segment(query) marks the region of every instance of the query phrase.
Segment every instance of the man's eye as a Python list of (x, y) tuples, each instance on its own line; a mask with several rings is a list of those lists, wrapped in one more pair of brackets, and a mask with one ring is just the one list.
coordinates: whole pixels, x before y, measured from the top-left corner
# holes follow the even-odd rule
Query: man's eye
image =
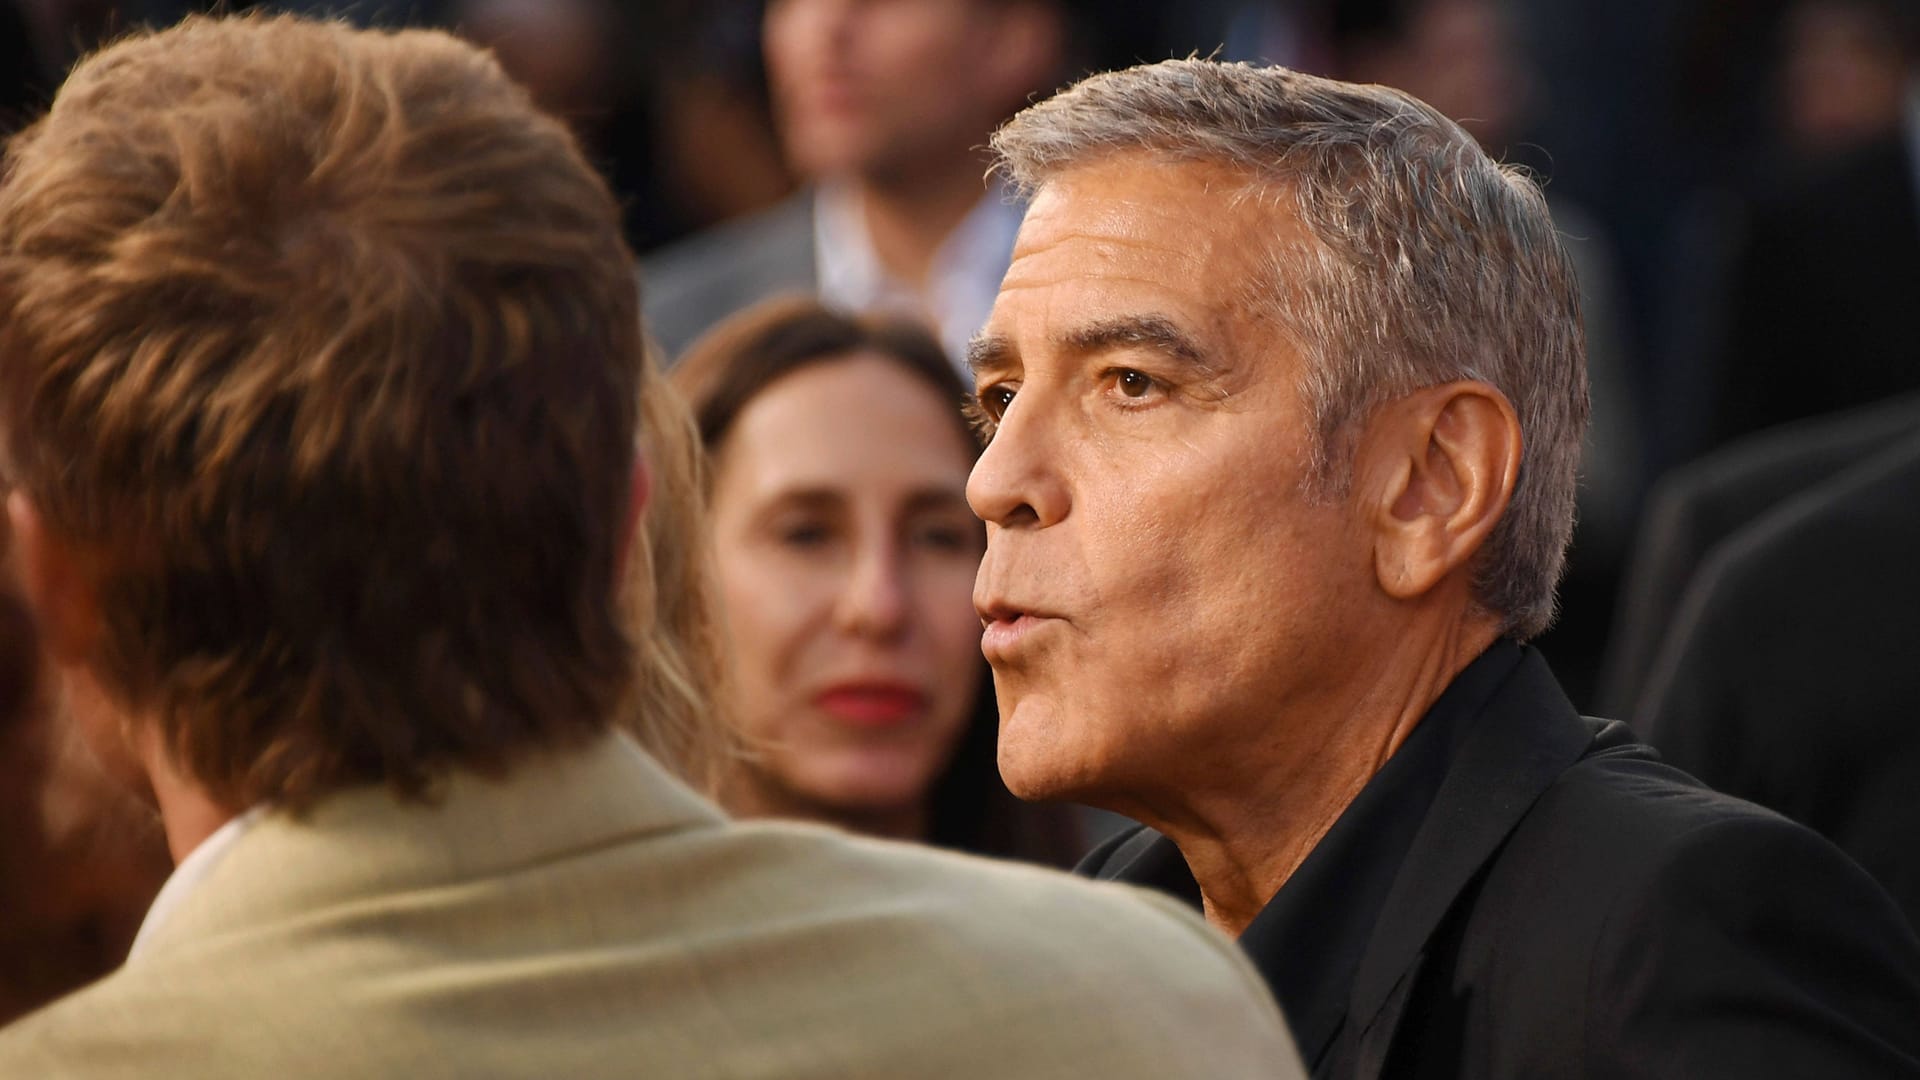
[(1137, 399), (1145, 396), (1154, 386), (1153, 379), (1141, 372), (1129, 369), (1122, 369), (1117, 373), (1116, 384), (1124, 396)]
[(977, 396), (982, 410), (990, 419), (999, 420), (1014, 398), (1017, 390), (1006, 384), (997, 384), (981, 389)]
[(1003, 383), (984, 388), (963, 401), (963, 414), (981, 442), (990, 442), (994, 436), (1000, 419), (1015, 395), (1015, 388)]

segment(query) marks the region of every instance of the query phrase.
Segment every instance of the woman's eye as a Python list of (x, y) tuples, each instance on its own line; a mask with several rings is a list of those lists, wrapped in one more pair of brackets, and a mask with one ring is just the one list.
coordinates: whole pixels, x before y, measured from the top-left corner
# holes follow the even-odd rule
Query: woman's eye
[(918, 527), (911, 534), (912, 542), (922, 548), (943, 552), (973, 551), (979, 546), (976, 537), (977, 530), (957, 525), (941, 524)]
[(830, 532), (826, 526), (815, 524), (796, 524), (783, 527), (776, 531), (778, 539), (784, 546), (801, 549), (817, 548), (830, 540)]
[(1153, 388), (1154, 382), (1151, 377), (1141, 372), (1129, 369), (1123, 369), (1116, 373), (1116, 384), (1125, 397), (1137, 399), (1143, 397)]

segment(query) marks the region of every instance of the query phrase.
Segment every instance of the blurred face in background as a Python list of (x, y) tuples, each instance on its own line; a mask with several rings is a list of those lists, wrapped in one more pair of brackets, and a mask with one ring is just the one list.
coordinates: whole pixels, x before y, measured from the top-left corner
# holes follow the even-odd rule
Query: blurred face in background
[(850, 175), (882, 182), (910, 175), (918, 168), (946, 168), (984, 142), (999, 121), (1047, 78), (1060, 53), (1062, 28), (1048, 5), (1020, 0), (769, 0), (764, 27), (764, 47), (776, 113), (789, 160), (798, 173), (814, 178)]
[(1881, 4), (1856, 0), (1807, 0), (1791, 10), (1785, 26), (1785, 61), (1783, 79), (1785, 137), (1794, 149), (1810, 154), (1836, 153), (1897, 131), (1903, 119), (1908, 83), (1914, 75), (1898, 26)]
[(618, 15), (607, 0), (459, 0), (453, 21), (470, 39), (489, 48), (512, 77), (526, 87), (540, 107), (571, 122), (600, 113), (611, 107), (617, 66), (620, 60), (614, 50), (618, 35)]
[(1458, 122), (1496, 156), (1518, 134), (1533, 91), (1533, 78), (1503, 6), (1494, 0), (1426, 0), (1407, 11), (1405, 29), (1394, 41), (1358, 47), (1349, 58), (1346, 76), (1362, 82), (1376, 82), (1407, 91)]
[(980, 680), (979, 625), (969, 598), (984, 539), (964, 499), (974, 452), (950, 405), (920, 380), (883, 356), (859, 353), (808, 365), (773, 382), (742, 409), (715, 453), (713, 512), (718, 577), (734, 655), (736, 706), (750, 749), (759, 753), (745, 795), (760, 810), (840, 820), (860, 828), (865, 820), (911, 821), (921, 814), (931, 785), (948, 764), (973, 707)]

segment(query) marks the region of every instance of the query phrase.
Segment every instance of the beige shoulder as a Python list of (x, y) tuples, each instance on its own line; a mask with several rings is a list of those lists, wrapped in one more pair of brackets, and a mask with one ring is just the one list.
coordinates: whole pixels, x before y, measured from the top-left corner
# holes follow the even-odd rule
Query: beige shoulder
[(188, 1069), (193, 1055), (171, 1056), (170, 1051), (180, 1049), (185, 1033), (168, 1030), (167, 1018), (176, 1014), (167, 1008), (166, 996), (159, 987), (143, 987), (140, 979), (128, 979), (123, 969), (0, 1028), (0, 1077), (48, 1080), (69, 1077), (104, 1078), (165, 1076), (169, 1067)]
[(1178, 901), (1127, 885), (1083, 880), (1054, 870), (777, 825), (762, 836), (772, 846), (793, 846), (789, 859), (764, 860), (771, 874), (787, 870), (816, 884), (807, 903), (823, 914), (832, 910), (920, 937), (914, 947), (942, 963), (949, 990), (963, 998), (993, 995), (1035, 1040), (1083, 1056), (1073, 1076), (1162, 1077), (1178, 1075), (1304, 1077), (1288, 1029), (1264, 982), (1235, 944)]
[[(275, 1076), (280, 1080), (341, 1075), (421, 1077), (418, 1050), (427, 1046), (449, 1076), (465, 1064), (518, 1057), (534, 1075), (620, 1075), (635, 1060), (672, 1062), (671, 1075), (720, 1078), (975, 1077), (1033, 1080), (1295, 1077), (1304, 1075), (1277, 1007), (1236, 947), (1172, 900), (1048, 871), (790, 826), (731, 825), (658, 837), (628, 861), (611, 855), (595, 889), (593, 932), (555, 948), (546, 933), (520, 938), (492, 905), (505, 888), (463, 890), (467, 927), (487, 927), (485, 941), (528, 954), (489, 984), (448, 945), (458, 981), (423, 970), (417, 922), (384, 920), (367, 904), (339, 923), (305, 918), (154, 955), (0, 1032), (0, 1077)], [(344, 1029), (357, 1037), (323, 1060), (309, 1053), (314, 1038)], [(339, 991), (379, 983), (408, 1000)], [(514, 1015), (515, 1025), (475, 1024), (473, 1016)], [(408, 949), (382, 943), (386, 933), (408, 935)]]

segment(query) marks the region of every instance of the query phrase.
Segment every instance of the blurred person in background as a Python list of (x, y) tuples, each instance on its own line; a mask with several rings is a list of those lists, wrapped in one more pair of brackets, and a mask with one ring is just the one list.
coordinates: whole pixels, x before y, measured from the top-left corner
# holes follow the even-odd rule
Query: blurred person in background
[(109, 972), (123, 961), (144, 913), (171, 868), (164, 836), (152, 812), (107, 774), (61, 714), (56, 688), (43, 676), (37, 636), (15, 581), (0, 586), (0, 821), (7, 823), (0, 830), (0, 1026)]
[[(1881, 413), (1905, 421), (1900, 437), (1764, 511), (1713, 548), (1688, 582), (1632, 717), (1667, 760), (1727, 793), (1754, 801), (1817, 830), (1843, 849), (1887, 887), (1915, 926), (1920, 926), (1920, 739), (1920, 666), (1913, 657), (1920, 636), (1920, 512), (1920, 398), (1845, 414), (1849, 424), (1869, 430)], [(1737, 444), (1754, 460), (1771, 433)], [(1829, 468), (1830, 462), (1802, 453), (1801, 468)]]
[[(1719, 52), (1733, 54), (1740, 35), (1758, 40), (1748, 64), (1753, 70), (1740, 84), (1763, 117), (1749, 153), (1715, 145), (1727, 174), (1696, 201), (1688, 228), (1676, 230), (1675, 262), (1684, 267), (1672, 299), (1688, 331), (1674, 342), (1656, 385), (1658, 456), (1675, 463), (1656, 483), (1618, 597), (1619, 618), (1610, 635), (1599, 705), (1609, 713), (1643, 709), (1655, 669), (1675, 662), (1682, 600), (1717, 548), (1781, 504), (1812, 492), (1902, 439), (1920, 414), (1920, 342), (1910, 319), (1920, 281), (1920, 7), (1902, 0), (1793, 0), (1766, 14), (1713, 6)], [(1714, 100), (1695, 124), (1727, 126), (1727, 103)]]
[(1782, 139), (1793, 154), (1811, 160), (1842, 154), (1900, 134), (1908, 122), (1915, 69), (1915, 21), (1908, 0), (1803, 0), (1789, 8), (1785, 22), (1779, 93)]
[(1781, 505), (1827, 487), (1844, 474), (1920, 431), (1920, 392), (1852, 409), (1784, 424), (1738, 439), (1664, 474), (1651, 492), (1623, 582), (1600, 689), (1600, 713), (1638, 717), (1650, 675), (1669, 653), (1668, 640), (1691, 584), (1720, 548)]
[(981, 149), (993, 128), (1033, 93), (1048, 88), (1065, 73), (1073, 40), (1065, 0), (769, 0), (762, 36), (774, 110), (788, 162), (807, 185), (800, 194), (761, 214), (724, 225), (653, 256), (644, 267), (646, 313), (654, 333), (673, 356), (723, 317), (782, 291), (811, 291), (835, 308), (909, 315), (927, 322), (950, 355), (957, 356), (986, 316), (1009, 255), (1021, 212), (999, 185), (984, 179), (987, 161)]
[(732, 650), (732, 703), (746, 748), (723, 787), (724, 802), (741, 815), (791, 817), (828, 822), (859, 832), (1065, 866), (1081, 853), (1068, 807), (1022, 804), (1008, 793), (994, 766), (996, 718), (970, 596), (985, 536), (963, 493), (979, 444), (959, 410), (965, 391), (935, 339), (912, 322), (841, 314), (808, 299), (776, 299), (727, 320), (693, 348), (672, 376), (690, 399), (701, 438), (711, 454), (712, 532), (721, 597)]
[(1774, 156), (1717, 238), (1724, 262), (1695, 317), (1702, 325), (1703, 342), (1670, 372), (1665, 396), (1678, 410), (1669, 422), (1683, 438), (1684, 458), (1770, 426), (1859, 406), (1920, 389), (1920, 337), (1913, 330), (1914, 297), (1920, 296), (1920, 50), (1920, 7), (1907, 0), (1798, 0), (1779, 22), (1774, 73)]
[(530, 91), (542, 108), (566, 121), (620, 199), (628, 242), (637, 252), (646, 252), (719, 220), (765, 207), (789, 194), (793, 188), (773, 133), (755, 56), (750, 58), (754, 10), (741, 0), (696, 4), (688, 0), (637, 5), (611, 0), (444, 0), (437, 20), (493, 52), (507, 72)]

